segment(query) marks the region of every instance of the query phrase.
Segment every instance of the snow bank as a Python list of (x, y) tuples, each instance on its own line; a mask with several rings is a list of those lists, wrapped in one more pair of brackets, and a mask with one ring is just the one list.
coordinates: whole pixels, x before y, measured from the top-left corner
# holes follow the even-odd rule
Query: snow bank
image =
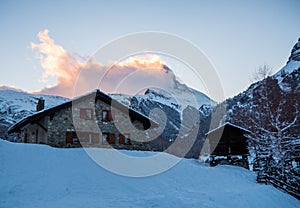
[[(208, 167), (200, 164), (195, 160), (184, 159), (177, 165), (163, 174), (144, 178), (131, 178), (113, 174), (100, 167), (89, 158), (83, 149), (57, 149), (42, 145), (9, 143), (0, 139), (0, 208), (21, 207), (25, 208), (40, 207), (46, 208), (59, 207), (67, 208), (86, 207), (188, 207), (215, 208), (228, 207), (251, 208), (262, 207), (266, 208), (283, 207), (300, 207), (299, 201), (273, 187), (255, 183), (255, 174), (242, 168), (226, 166)], [(131, 155), (147, 156), (153, 154), (148, 152), (127, 152)]]

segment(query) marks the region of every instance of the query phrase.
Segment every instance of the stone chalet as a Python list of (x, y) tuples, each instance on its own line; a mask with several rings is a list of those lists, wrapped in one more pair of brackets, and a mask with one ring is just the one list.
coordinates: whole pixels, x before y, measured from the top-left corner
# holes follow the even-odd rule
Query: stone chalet
[(159, 125), (156, 122), (126, 106), (99, 90), (95, 91), (72, 100), (48, 109), (44, 109), (44, 101), (40, 99), (37, 106), (38, 112), (21, 120), (8, 129), (8, 134), (15, 133), (20, 141), (26, 143), (34, 143), (47, 144), (56, 147), (78, 147), (82, 146), (103, 147), (110, 147), (124, 149), (146, 149), (145, 145), (150, 131)]

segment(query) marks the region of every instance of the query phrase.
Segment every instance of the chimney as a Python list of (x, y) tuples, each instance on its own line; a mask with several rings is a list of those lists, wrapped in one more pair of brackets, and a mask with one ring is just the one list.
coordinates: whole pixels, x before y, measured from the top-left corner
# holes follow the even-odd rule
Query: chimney
[(36, 111), (40, 111), (44, 109), (45, 101), (41, 96), (38, 101), (38, 103), (36, 107)]

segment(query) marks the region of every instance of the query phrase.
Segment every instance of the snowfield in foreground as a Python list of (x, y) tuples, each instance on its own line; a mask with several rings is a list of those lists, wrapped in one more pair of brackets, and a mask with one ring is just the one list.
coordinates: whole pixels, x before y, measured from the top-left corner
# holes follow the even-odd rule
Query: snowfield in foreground
[[(59, 207), (66, 208), (70, 207), (74, 208), (125, 207), (175, 207), (228, 208), (252, 208), (261, 207), (265, 208), (300, 207), (299, 201), (273, 187), (255, 183), (255, 174), (243, 168), (226, 166), (210, 167), (203, 165), (192, 159), (184, 159), (174, 167), (162, 174), (143, 178), (132, 178), (116, 175), (105, 170), (88, 157), (83, 149), (61, 149), (53, 148), (43, 145), (9, 143), (0, 139), (0, 208), (8, 208), (26, 207), (30, 208), (39, 207), (48, 208)], [(149, 154), (142, 152), (136, 152), (137, 155)]]

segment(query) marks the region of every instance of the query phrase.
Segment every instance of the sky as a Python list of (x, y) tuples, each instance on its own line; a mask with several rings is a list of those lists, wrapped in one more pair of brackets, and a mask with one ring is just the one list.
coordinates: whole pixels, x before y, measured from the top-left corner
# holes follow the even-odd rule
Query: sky
[[(43, 63), (47, 57), (53, 58), (61, 64), (64, 59), (55, 57), (58, 53), (44, 54), (41, 48), (41, 44), (46, 43), (37, 35), (48, 32), (44, 39), (51, 40), (49, 46), (58, 49), (64, 57), (68, 57), (76, 62), (76, 66), (82, 64), (82, 59), (93, 56), (99, 49), (112, 41), (129, 34), (150, 31), (162, 32), (175, 35), (188, 41), (194, 45), (206, 55), (215, 69), (221, 81), (226, 97), (231, 97), (246, 89), (251, 83), (251, 77), (253, 73), (259, 66), (267, 64), (273, 67), (274, 73), (284, 66), (294, 45), (300, 36), (300, 1), (296, 0), (279, 1), (275, 0), (252, 1), (234, 0), (190, 1), (173, 1), (169, 0), (161, 1), (98, 1), (94, 0), (80, 1), (63, 0), (59, 1), (31, 1), (1, 0), (0, 5), (0, 23), (1, 27), (0, 38), (0, 68), (1, 72), (0, 85), (13, 86), (26, 91), (45, 92), (46, 88), (57, 87), (61, 89), (66, 85), (58, 86), (62, 78), (56, 69), (47, 69)], [(191, 76), (180, 74), (175, 74), (188, 85), (197, 88)], [(175, 64), (170, 63), (173, 67), (179, 67)], [(57, 91), (51, 91), (60, 95)], [(39, 58), (42, 54), (44, 58)]]

